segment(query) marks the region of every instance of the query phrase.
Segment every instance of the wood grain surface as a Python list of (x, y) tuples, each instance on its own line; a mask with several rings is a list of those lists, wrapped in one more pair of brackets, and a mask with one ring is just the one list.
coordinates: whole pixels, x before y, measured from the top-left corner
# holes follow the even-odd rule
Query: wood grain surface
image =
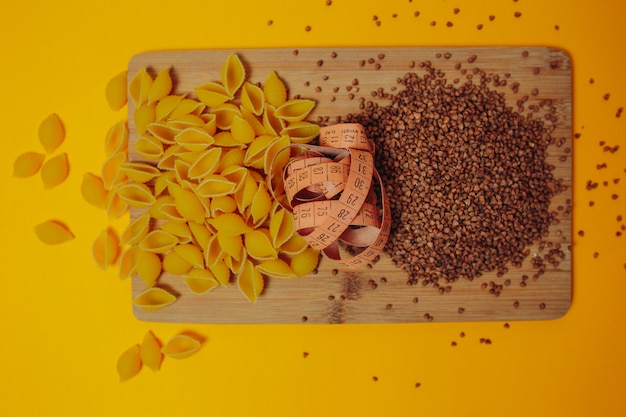
[[(552, 225), (545, 240), (549, 246), (560, 245), (566, 256), (556, 267), (550, 265), (538, 278), (530, 260), (547, 249), (537, 244), (529, 247), (531, 253), (520, 268), (512, 267), (502, 276), (487, 272), (472, 281), (462, 279), (452, 283), (452, 290), (442, 294), (433, 286), (407, 285), (407, 274), (395, 267), (387, 254), (383, 254), (378, 262), (355, 272), (343, 270), (327, 259), (322, 259), (316, 274), (293, 280), (267, 279), (265, 291), (253, 305), (242, 295), (234, 283), (227, 288), (218, 288), (201, 297), (191, 293), (179, 277), (163, 274), (158, 285), (178, 294), (178, 300), (169, 307), (151, 313), (133, 306), (135, 317), (148, 321), (193, 323), (371, 323), (542, 320), (559, 318), (567, 312), (572, 296), (571, 246), (572, 166), (571, 159), (572, 119), (572, 70), (570, 57), (563, 51), (545, 47), (486, 47), (466, 48), (444, 47), (371, 47), (365, 48), (324, 48), (158, 51), (139, 54), (131, 59), (128, 69), (129, 79), (143, 66), (153, 74), (170, 66), (176, 93), (188, 93), (193, 97), (193, 88), (210, 81), (219, 81), (221, 67), (229, 53), (236, 52), (244, 62), (249, 82), (264, 82), (269, 72), (275, 70), (288, 86), (290, 94), (315, 99), (318, 103), (308, 120), (334, 124), (339, 116), (359, 112), (360, 99), (386, 101), (372, 96), (371, 92), (382, 88), (391, 94), (398, 87), (397, 80), (408, 72), (421, 74), (419, 62), (431, 61), (434, 67), (445, 72), (449, 83), (479, 70), (507, 77), (508, 85), (496, 88), (504, 93), (508, 104), (515, 108), (518, 100), (527, 98), (526, 106), (549, 99), (552, 113), (558, 120), (552, 136), (563, 142), (549, 147), (548, 163), (554, 166), (555, 177), (562, 179), (567, 189), (553, 198), (550, 210), (558, 213), (558, 223)], [(137, 138), (133, 122), (133, 105), (129, 101), (129, 152), (131, 160), (142, 160), (132, 147)], [(132, 291), (133, 297), (147, 288), (139, 278), (133, 276)], [(491, 294), (489, 290), (494, 285), (504, 286), (499, 296)], [(514, 92), (510, 85), (519, 82), (519, 91)], [(131, 219), (138, 214), (132, 209)]]

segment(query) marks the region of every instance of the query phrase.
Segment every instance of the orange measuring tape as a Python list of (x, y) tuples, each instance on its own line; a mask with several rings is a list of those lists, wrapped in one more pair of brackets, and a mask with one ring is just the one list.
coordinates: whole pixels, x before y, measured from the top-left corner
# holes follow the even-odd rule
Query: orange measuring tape
[[(288, 204), (286, 208), (293, 214), (296, 230), (312, 248), (322, 250), (326, 256), (351, 269), (356, 269), (374, 260), (383, 249), (389, 237), (391, 223), (389, 203), (380, 177), (374, 165), (374, 143), (367, 138), (364, 126), (356, 123), (344, 123), (320, 128), (319, 145), (290, 145), (304, 151), (291, 158), (284, 167), (282, 181)], [(346, 258), (342, 258), (339, 248), (340, 241), (352, 246), (364, 248), (359, 254)], [(379, 208), (377, 196), (372, 186), (375, 179), (379, 182), (382, 213)]]

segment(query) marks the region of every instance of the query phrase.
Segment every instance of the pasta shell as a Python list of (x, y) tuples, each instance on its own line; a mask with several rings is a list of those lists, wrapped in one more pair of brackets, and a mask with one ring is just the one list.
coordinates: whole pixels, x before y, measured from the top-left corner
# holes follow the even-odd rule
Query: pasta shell
[(277, 118), (291, 123), (300, 121), (306, 118), (316, 105), (315, 101), (308, 99), (293, 99), (287, 101), (275, 109), (274, 116)]
[(151, 331), (148, 331), (144, 336), (140, 348), (140, 354), (141, 362), (153, 371), (158, 371), (160, 368), (162, 362), (163, 356), (161, 352), (161, 344)]
[(232, 53), (228, 56), (226, 61), (223, 65), (221, 75), (222, 83), (230, 97), (234, 97), (237, 90), (241, 87), (244, 82), (246, 75), (245, 69), (237, 54)]
[(136, 261), (137, 255), (140, 250), (137, 246), (133, 246), (128, 248), (122, 252), (119, 259), (118, 276), (121, 280), (126, 280), (134, 274), (136, 270)]
[(221, 214), (228, 213), (233, 213), (237, 208), (237, 204), (234, 198), (229, 195), (224, 196), (220, 196), (211, 198), (210, 205), (210, 213), (213, 218)]
[(204, 257), (202, 251), (196, 246), (192, 244), (180, 244), (174, 247), (174, 252), (178, 253), (180, 256), (196, 268), (204, 268)]
[(176, 173), (173, 171), (167, 171), (163, 172), (155, 179), (154, 184), (154, 195), (158, 197), (166, 190), (171, 182), (176, 180)]
[[(172, 202), (170, 203), (164, 203), (160, 204), (158, 209), (159, 215), (158, 213), (159, 218), (168, 220), (172, 221), (185, 222), (185, 218), (177, 211), (175, 204)], [(155, 215), (152, 216), (155, 217)]]
[(204, 269), (194, 268), (187, 273), (183, 279), (183, 281), (192, 293), (199, 295), (204, 294), (212, 290), (220, 285), (217, 280), (209, 270)]
[(226, 236), (232, 236), (241, 235), (251, 230), (250, 226), (247, 225), (244, 220), (239, 214), (235, 213), (226, 213), (206, 221), (213, 226), (217, 230), (219, 234), (222, 234)]
[(166, 356), (170, 358), (179, 359), (187, 358), (196, 352), (201, 348), (201, 342), (190, 336), (184, 334), (180, 334), (172, 337), (163, 347), (161, 351)]
[(156, 121), (161, 121), (167, 118), (172, 112), (180, 103), (184, 97), (183, 95), (168, 95), (160, 100), (156, 105), (155, 113)]
[(319, 259), (320, 251), (312, 248), (308, 248), (302, 252), (291, 257), (290, 262), (290, 267), (293, 272), (299, 277), (307, 275), (313, 272), (317, 267), (319, 263)]
[(250, 261), (246, 261), (241, 271), (237, 277), (237, 286), (250, 302), (255, 303), (262, 292), (264, 287), (264, 280), (261, 273)]
[(150, 189), (145, 184), (131, 183), (120, 185), (117, 189), (117, 193), (119, 197), (132, 207), (145, 208), (150, 206), (155, 203), (156, 200)]
[(283, 208), (280, 208), (271, 218), (269, 228), (273, 246), (277, 248), (280, 247), (292, 237), (295, 232), (295, 228), (293, 216)]
[(129, 84), (129, 94), (136, 107), (138, 107), (146, 103), (148, 98), (149, 92), (153, 83), (153, 79), (152, 78), (145, 68), (142, 68), (134, 75)]
[(169, 126), (180, 129), (184, 129), (190, 127), (194, 127), (203, 128), (203, 130), (206, 123), (203, 118), (195, 114), (187, 114), (179, 116), (177, 119), (171, 119), (167, 122)]
[(262, 273), (273, 277), (282, 278), (290, 278), (288, 279), (296, 278), (297, 276), (287, 263), (283, 260), (279, 258), (276, 259), (263, 261), (255, 267)]
[(164, 151), (163, 143), (151, 135), (141, 135), (136, 141), (134, 146), (137, 152), (144, 158), (150, 160), (156, 160), (160, 159), (163, 155)]
[(184, 148), (190, 151), (203, 151), (215, 142), (214, 138), (204, 130), (199, 128), (192, 127), (181, 130), (174, 138), (175, 142)]
[(245, 156), (245, 150), (241, 148), (236, 148), (228, 150), (224, 153), (216, 170), (216, 172), (220, 172), (229, 167), (236, 166), (242, 166), (244, 165), (243, 161)]
[(134, 115), (135, 129), (137, 134), (141, 135), (146, 133), (148, 125), (156, 121), (156, 107), (154, 103), (150, 104), (144, 104), (136, 108)]
[(248, 110), (257, 116), (262, 114), (264, 109), (265, 100), (264, 93), (262, 88), (256, 85), (249, 82), (245, 82), (242, 89), (240, 98), (243, 106)]
[(176, 143), (175, 140), (176, 135), (180, 133), (181, 129), (161, 122), (154, 122), (146, 125), (146, 130), (154, 137), (161, 142), (166, 145), (172, 145)]
[(242, 213), (250, 206), (253, 200), (258, 188), (258, 184), (252, 175), (248, 175), (245, 181), (244, 186), (239, 189), (235, 195), (235, 202), (236, 200), (238, 210)]
[(237, 185), (235, 182), (229, 180), (221, 175), (216, 174), (206, 175), (205, 179), (198, 185), (195, 191), (199, 197), (215, 197), (228, 195), (234, 192)]
[(228, 166), (221, 171), (221, 175), (229, 181), (235, 184), (235, 188), (231, 192), (235, 192), (244, 186), (246, 178), (249, 174), (249, 170), (247, 168), (240, 166)]
[(172, 234), (159, 229), (150, 231), (139, 243), (139, 247), (145, 251), (149, 252), (158, 253), (164, 253), (172, 249), (178, 243), (178, 239)]
[(119, 357), (117, 361), (116, 367), (120, 382), (124, 382), (136, 376), (141, 371), (142, 363), (140, 353), (140, 345), (134, 345), (123, 352)]
[(120, 245), (135, 245), (145, 238), (149, 231), (151, 217), (149, 211), (129, 223), (123, 231), (120, 238)]
[(67, 153), (63, 153), (44, 162), (40, 171), (41, 178), (45, 189), (50, 189), (59, 185), (65, 181), (69, 174), (69, 163)]
[(164, 98), (170, 94), (172, 87), (172, 80), (170, 74), (170, 68), (167, 68), (160, 71), (157, 75), (153, 83), (150, 88), (148, 95), (148, 103), (156, 102)]
[(65, 129), (63, 123), (57, 114), (53, 113), (44, 119), (39, 126), (38, 135), (39, 133), (39, 140), (45, 151), (50, 154), (57, 150), (64, 141), (65, 137)]
[(267, 133), (274, 136), (278, 136), (281, 131), (285, 128), (286, 124), (284, 120), (275, 116), (276, 108), (268, 103), (265, 107), (265, 111), (263, 114), (263, 125)]
[(161, 288), (156, 287), (152, 287), (139, 294), (133, 301), (134, 305), (147, 311), (155, 311), (167, 307), (176, 301), (176, 296)]
[(227, 265), (229, 269), (235, 276), (239, 274), (244, 266), (245, 262), (248, 258), (247, 253), (242, 246), (242, 251), (238, 258), (227, 255), (225, 256), (223, 261)]
[(32, 176), (36, 174), (40, 170), (45, 159), (45, 155), (41, 153), (37, 152), (26, 152), (21, 154), (16, 158), (14, 162), (13, 175), (19, 178), (27, 178)]
[(177, 154), (183, 150), (182, 146), (177, 145), (173, 145), (168, 147), (157, 164), (157, 168), (163, 171), (174, 170), (175, 166), (175, 163), (178, 158)]
[(252, 223), (256, 225), (265, 220), (269, 213), (272, 206), (272, 200), (267, 188), (264, 182), (260, 182), (256, 192), (252, 200), (251, 207)]
[(217, 237), (217, 233), (212, 235), (210, 235), (206, 246), (202, 246), (205, 248), (205, 264), (210, 267), (223, 259), (224, 255), (223, 248), (219, 244)]
[(102, 231), (95, 240), (92, 246), (92, 253), (95, 260), (100, 269), (105, 270), (116, 262), (121, 250), (117, 233), (111, 228)]
[(230, 130), (233, 120), (235, 116), (241, 116), (241, 112), (238, 107), (231, 103), (225, 103), (219, 106), (218, 106), (213, 109), (213, 113), (216, 117), (216, 125), (218, 129), (225, 130)]
[(210, 82), (194, 89), (194, 91), (199, 100), (207, 106), (210, 107), (215, 107), (225, 103), (234, 97), (228, 93), (226, 89), (222, 84), (215, 82)]
[(273, 246), (269, 236), (269, 232), (265, 233), (259, 229), (257, 229), (246, 233), (244, 236), (244, 241), (247, 252), (249, 256), (256, 260), (263, 260), (276, 259), (278, 254), (276, 250)]
[(177, 237), (179, 244), (187, 244), (193, 240), (191, 229), (187, 223), (178, 221), (167, 221), (161, 225), (161, 230), (169, 233)]
[(127, 150), (128, 138), (128, 125), (126, 120), (120, 120), (111, 126), (106, 135), (105, 140), (105, 154), (107, 157), (119, 152), (124, 152)]
[(84, 173), (81, 185), (81, 194), (88, 203), (100, 209), (105, 209), (107, 202), (107, 191), (104, 186), (104, 183), (101, 177), (91, 173)]
[(145, 251), (139, 248), (138, 251), (135, 255), (135, 269), (140, 279), (145, 282), (147, 286), (152, 287), (154, 286), (162, 271), (162, 265), (160, 257), (156, 253)]
[(271, 71), (268, 76), (263, 87), (265, 101), (271, 105), (275, 107), (279, 107), (280, 105), (284, 104), (287, 99), (287, 90), (285, 85), (279, 77), (275, 71)]
[(216, 135), (217, 129), (217, 119), (215, 114), (211, 113), (204, 113), (200, 116), (205, 123), (203, 128), (212, 136)]
[(117, 189), (114, 189), (107, 193), (106, 206), (106, 212), (109, 219), (116, 219), (120, 217), (128, 211), (128, 204), (118, 196)]
[(319, 135), (320, 128), (318, 124), (313, 123), (305, 121), (298, 121), (290, 124), (281, 131), (280, 134), (289, 136), (292, 143), (309, 143)]
[(237, 261), (241, 261), (242, 257), (243, 243), (241, 235), (228, 235), (221, 233), (217, 233), (217, 239), (219, 244), (223, 251), (232, 258)]
[(50, 245), (55, 245), (64, 243), (74, 239), (75, 237), (67, 225), (57, 220), (49, 220), (34, 226), (34, 232), (41, 242)]
[(222, 153), (222, 148), (218, 147), (213, 147), (199, 154), (195, 161), (191, 165), (189, 169), (188, 175), (190, 179), (197, 179), (212, 174), (216, 171), (219, 164)]
[(263, 169), (265, 160), (264, 159), (265, 152), (269, 145), (274, 141), (275, 137), (268, 135), (263, 135), (261, 136), (257, 136), (251, 144), (247, 147), (244, 159), (244, 164), (258, 169)]
[(211, 272), (222, 286), (228, 287), (231, 275), (230, 269), (223, 260), (219, 260), (216, 262), (207, 266)]
[(230, 128), (234, 139), (239, 143), (248, 144), (252, 142), (255, 138), (255, 132), (252, 126), (240, 115), (237, 115), (233, 117)]
[(280, 252), (292, 256), (298, 254), (304, 251), (309, 247), (307, 241), (302, 238), (298, 233), (294, 233), (284, 244), (280, 246)]
[(246, 108), (242, 106), (240, 106), (241, 117), (248, 122), (253, 129), (254, 130), (255, 136), (259, 136), (264, 135), (267, 133), (262, 121), (262, 113), (258, 116), (254, 114)]
[(120, 169), (128, 178), (137, 183), (145, 183), (153, 179), (161, 174), (161, 171), (157, 168), (149, 164), (140, 162), (126, 162), (121, 165)]
[(175, 205), (178, 212), (182, 215), (184, 219), (190, 222), (203, 223), (205, 216), (205, 209), (198, 196), (191, 191), (183, 189), (179, 191), (175, 197)]
[(290, 144), (290, 140), (288, 136), (282, 136), (277, 138), (267, 147), (264, 158), (264, 171), (266, 175), (272, 176), (277, 172), (282, 172), (289, 160), (291, 154), (287, 151), (287, 148)]
[(181, 116), (189, 114), (195, 114), (203, 111), (206, 106), (202, 103), (196, 100), (188, 98), (183, 98), (172, 111), (169, 116), (170, 118), (175, 120), (180, 118)]
[(192, 223), (188, 224), (189, 228), (191, 231), (192, 235), (199, 247), (205, 250), (208, 248), (211, 240), (211, 233), (204, 224)]
[(127, 159), (127, 155), (121, 151), (112, 155), (106, 159), (101, 168), (101, 176), (103, 180), (103, 184), (106, 190), (109, 190), (121, 183), (125, 179), (125, 175), (121, 170), (121, 168)]
[(127, 71), (122, 71), (111, 78), (107, 83), (105, 89), (105, 96), (110, 109), (114, 111), (120, 110), (127, 102)]
[(174, 275), (182, 275), (188, 272), (192, 267), (192, 265), (180, 255), (177, 252), (171, 251), (164, 256), (162, 263), (163, 270), (170, 273)]

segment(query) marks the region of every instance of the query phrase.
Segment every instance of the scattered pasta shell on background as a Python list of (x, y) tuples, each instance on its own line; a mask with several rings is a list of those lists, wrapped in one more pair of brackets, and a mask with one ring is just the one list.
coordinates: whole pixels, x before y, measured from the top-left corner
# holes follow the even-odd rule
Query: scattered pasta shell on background
[(204, 180), (196, 187), (195, 191), (198, 196), (203, 197), (209, 197), (211, 198), (228, 195), (235, 191), (237, 184), (225, 178), (224, 176), (216, 174), (211, 174), (206, 176)]
[(149, 252), (160, 253), (164, 253), (172, 249), (178, 242), (178, 238), (170, 233), (167, 232), (160, 229), (156, 229), (149, 232), (139, 243), (139, 247), (145, 251)]
[(215, 107), (225, 103), (233, 97), (229, 94), (226, 89), (222, 84), (215, 82), (210, 82), (194, 89), (194, 91), (199, 100), (207, 106), (210, 107)]
[(262, 260), (275, 259), (278, 254), (272, 243), (268, 233), (264, 233), (261, 229), (257, 229), (247, 232), (244, 236), (244, 243), (249, 256), (256, 260)]
[(197, 156), (195, 161), (191, 165), (188, 172), (189, 179), (198, 179), (215, 172), (219, 164), (222, 153), (222, 148), (218, 147), (211, 147), (211, 148), (203, 152)]
[(271, 71), (268, 76), (263, 86), (265, 101), (275, 107), (279, 107), (280, 105), (284, 104), (287, 99), (287, 90), (285, 85), (279, 77), (275, 71)]
[(150, 189), (145, 184), (131, 183), (123, 184), (118, 187), (116, 192), (122, 200), (126, 201), (131, 207), (144, 208), (151, 206), (156, 200)]
[(142, 367), (142, 362), (140, 354), (140, 345), (134, 345), (122, 353), (119, 357), (117, 361), (117, 372), (121, 383), (122, 382), (126, 381), (137, 375), (140, 371)]
[(156, 107), (154, 103), (150, 104), (144, 104), (140, 106), (135, 110), (134, 114), (134, 118), (135, 126), (136, 130), (139, 135), (146, 133), (148, 125), (156, 121)]
[(276, 108), (268, 103), (265, 107), (265, 110), (263, 114), (263, 125), (267, 133), (274, 136), (278, 136), (281, 131), (286, 127), (285, 121), (275, 116)]
[(275, 109), (274, 115), (275, 117), (289, 122), (296, 122), (304, 120), (315, 107), (315, 101), (308, 99), (293, 99), (287, 101)]
[(260, 182), (251, 204), (251, 212), (253, 223), (256, 225), (265, 220), (269, 213), (272, 206), (272, 199), (266, 186), (264, 182)]
[(211, 233), (204, 224), (200, 224), (191, 222), (193, 223), (188, 223), (189, 228), (197, 244), (203, 249), (208, 248), (212, 237)]
[(13, 175), (19, 178), (27, 178), (32, 176), (36, 174), (40, 170), (45, 159), (45, 155), (41, 153), (29, 151), (30, 152), (25, 152), (17, 156), (14, 162)]
[(234, 198), (228, 195), (216, 197), (211, 199), (209, 208), (211, 217), (215, 217), (221, 214), (228, 213), (233, 213), (237, 208), (237, 204)]
[(178, 212), (182, 215), (185, 220), (200, 223), (204, 223), (205, 213), (205, 207), (195, 193), (191, 191), (182, 189), (177, 194), (174, 198), (175, 200), (175, 206)]
[(164, 355), (170, 358), (181, 359), (187, 358), (198, 351), (201, 347), (201, 342), (195, 338), (185, 334), (178, 334), (169, 339), (162, 348), (161, 351)]
[(116, 111), (121, 109), (127, 102), (127, 71), (122, 71), (111, 78), (107, 83), (105, 89), (105, 94), (106, 100), (111, 110)]
[(50, 189), (59, 185), (65, 181), (69, 174), (69, 162), (67, 153), (62, 153), (44, 162), (40, 171), (41, 178), (45, 189)]
[(242, 62), (237, 54), (231, 52), (222, 67), (221, 76), (222, 83), (230, 96), (234, 97), (238, 89), (243, 85), (246, 76), (246, 72)]
[(165, 231), (172, 234), (178, 238), (179, 244), (186, 244), (192, 241), (192, 234), (191, 230), (189, 226), (186, 222), (173, 221), (169, 220), (171, 221), (167, 221), (161, 225), (161, 230)]
[(145, 251), (139, 248), (138, 252), (136, 253), (135, 264), (136, 262), (135, 268), (137, 273), (142, 280), (150, 287), (154, 286), (162, 271), (162, 265), (160, 257), (156, 253)]
[(136, 269), (136, 261), (137, 255), (140, 249), (136, 246), (131, 246), (124, 250), (121, 254), (119, 259), (118, 276), (120, 280), (125, 280), (131, 277), (135, 273)]
[(136, 140), (135, 145), (135, 150), (144, 158), (148, 160), (157, 160), (161, 158), (164, 152), (163, 143), (154, 137), (150, 135), (142, 135)]
[(280, 252), (285, 254), (291, 256), (298, 254), (306, 250), (309, 246), (307, 242), (298, 233), (294, 233), (291, 238), (290, 238), (284, 243), (280, 247)]
[(169, 95), (163, 98), (158, 102), (156, 106), (155, 111), (156, 120), (160, 121), (164, 119), (170, 115), (170, 114), (178, 105), (183, 99), (185, 97), (182, 95)]
[(105, 270), (116, 262), (121, 250), (119, 243), (119, 239), (115, 230), (111, 228), (107, 228), (98, 235), (92, 246), (92, 253), (95, 260), (100, 269)]
[(137, 108), (146, 103), (148, 99), (149, 93), (153, 83), (153, 80), (146, 68), (141, 68), (134, 77), (130, 80), (128, 93)]
[(127, 212), (129, 207), (127, 203), (119, 197), (118, 193), (116, 188), (108, 192), (106, 203), (106, 212), (109, 219), (116, 219), (120, 217)]
[(187, 98), (183, 98), (172, 111), (169, 116), (172, 119), (176, 120), (180, 118), (185, 115), (192, 114), (198, 114), (202, 112), (206, 108), (205, 104), (193, 99)]
[(156, 102), (164, 98), (170, 94), (172, 87), (172, 80), (170, 74), (170, 68), (167, 68), (160, 71), (157, 75), (152, 84), (148, 93), (148, 103)]
[(240, 115), (235, 115), (232, 120), (230, 128), (234, 139), (239, 143), (248, 144), (252, 142), (255, 138), (255, 132), (252, 126)]
[(40, 143), (48, 154), (51, 154), (58, 149), (65, 139), (65, 129), (63, 124), (59, 117), (55, 112), (43, 120), (40, 125), (38, 130)]
[(154, 334), (150, 330), (145, 334), (140, 347), (140, 356), (141, 362), (153, 371), (157, 371), (160, 369), (163, 358), (163, 355), (161, 351), (161, 344)]
[(281, 278), (296, 278), (297, 276), (288, 264), (284, 260), (277, 258), (278, 259), (267, 260), (260, 263), (255, 267), (262, 273), (271, 276)]
[(207, 219), (207, 223), (213, 226), (220, 233), (224, 235), (228, 235), (232, 236), (241, 235), (251, 230), (251, 226), (248, 226), (240, 214), (234, 213), (226, 213), (211, 219)]
[(145, 183), (155, 178), (161, 174), (161, 171), (157, 168), (149, 164), (140, 162), (130, 162), (126, 161), (120, 166), (120, 170), (124, 173), (126, 177), (133, 181), (137, 183)]
[(242, 258), (243, 248), (243, 243), (241, 235), (229, 235), (222, 233), (218, 233), (217, 238), (219, 244), (223, 251), (233, 259), (239, 262)]
[(81, 185), (81, 193), (86, 202), (100, 209), (106, 209), (108, 193), (104, 185), (103, 179), (101, 177), (91, 173), (84, 173)]
[(151, 217), (149, 211), (133, 220), (126, 226), (122, 233), (120, 237), (120, 245), (124, 246), (127, 245), (135, 245), (145, 238), (149, 231), (150, 221)]
[(124, 151), (125, 153), (128, 143), (128, 125), (126, 120), (120, 120), (111, 126), (107, 133), (105, 137), (105, 143), (104, 147), (106, 157), (110, 156), (116, 153)]
[(280, 247), (292, 237), (295, 232), (295, 226), (293, 216), (283, 208), (280, 208), (270, 219), (269, 229), (272, 240), (273, 246), (277, 248)]
[(211, 271), (220, 284), (224, 287), (228, 287), (231, 275), (230, 269), (222, 259), (212, 264), (208, 265), (209, 270)]
[(39, 240), (46, 244), (53, 245), (61, 244), (74, 239), (75, 237), (69, 228), (63, 223), (57, 220), (48, 220), (35, 226), (34, 229), (35, 233)]
[(253, 129), (255, 133), (255, 136), (259, 136), (266, 135), (267, 131), (263, 125), (262, 117), (262, 113), (258, 116), (254, 114), (249, 110), (242, 105), (240, 107), (241, 117), (245, 119), (250, 125)]
[(172, 145), (176, 143), (174, 139), (178, 133), (180, 133), (181, 129), (162, 122), (154, 122), (147, 125), (146, 128), (147, 132), (149, 133), (163, 144), (168, 145)]
[(306, 121), (299, 121), (290, 124), (286, 127), (279, 133), (282, 135), (288, 135), (293, 143), (309, 143), (319, 135), (320, 128), (318, 124), (313, 123)]
[(196, 268), (204, 268), (204, 257), (201, 249), (196, 246), (192, 244), (179, 244), (172, 249), (177, 253), (184, 259)]
[(133, 301), (134, 305), (147, 311), (155, 311), (167, 307), (176, 301), (176, 296), (161, 288), (157, 287), (152, 287), (139, 294)]
[(189, 290), (195, 294), (200, 295), (204, 294), (212, 290), (220, 285), (217, 280), (210, 271), (205, 269), (199, 268), (193, 268), (183, 277), (183, 281), (189, 289)]
[(123, 152), (117, 152), (106, 159), (101, 167), (101, 175), (105, 189), (109, 190), (121, 183), (125, 178), (125, 176), (121, 170), (122, 165), (127, 161), (127, 155)]
[(242, 89), (240, 98), (243, 106), (252, 113), (258, 116), (262, 114), (264, 109), (265, 100), (264, 93), (262, 88), (256, 85), (249, 82), (245, 82)]
[(309, 247), (306, 250), (291, 257), (289, 265), (292, 271), (299, 277), (307, 275), (313, 272), (317, 267), (319, 263), (319, 259), (320, 251)]
[(198, 151), (203, 151), (215, 142), (214, 138), (203, 129), (195, 127), (189, 127), (181, 131), (174, 137), (174, 141), (185, 149), (193, 152)]
[(264, 279), (260, 271), (256, 268), (252, 262), (248, 260), (245, 262), (243, 267), (237, 277), (237, 286), (250, 302), (255, 303), (262, 292), (264, 287)]

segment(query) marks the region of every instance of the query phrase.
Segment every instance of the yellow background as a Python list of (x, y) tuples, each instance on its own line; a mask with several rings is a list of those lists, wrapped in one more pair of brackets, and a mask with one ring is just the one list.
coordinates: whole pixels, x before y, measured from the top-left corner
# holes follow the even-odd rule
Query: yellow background
[[(2, 238), (0, 296), (0, 414), (15, 416), (156, 416), (177, 415), (274, 416), (278, 415), (425, 416), (626, 416), (626, 265), (626, 236), (616, 237), (618, 213), (626, 217), (626, 115), (615, 118), (617, 108), (626, 105), (626, 84), (623, 77), (626, 30), (623, 2), (603, 0), (401, 1), (334, 0), (330, 7), (322, 0), (206, 1), (23, 1), (5, 2), (0, 15), (0, 113), (2, 150), (0, 154), (0, 231)], [(552, 321), (500, 323), (430, 323), (395, 325), (198, 325), (142, 323), (133, 317), (130, 304), (130, 282), (119, 282), (115, 268), (102, 273), (91, 259), (91, 242), (109, 223), (104, 213), (83, 202), (79, 190), (83, 173), (98, 171), (103, 159), (103, 139), (108, 128), (126, 114), (110, 111), (104, 98), (104, 86), (138, 52), (165, 49), (333, 46), (383, 46), (388, 45), (547, 45), (565, 49), (572, 55), (574, 71), (574, 131), (582, 134), (575, 142), (573, 304), (565, 317)], [(26, 150), (41, 150), (37, 137), (38, 124), (51, 112), (59, 113), (68, 134), (59, 152), (68, 152), (72, 170), (66, 183), (45, 192), (38, 177), (19, 179), (11, 177), (14, 158)], [(132, 380), (119, 384), (115, 366), (118, 355), (140, 341), (148, 329), (162, 340), (187, 329), (207, 337), (201, 351), (185, 361), (166, 360), (158, 374), (146, 369)], [(77, 239), (60, 246), (45, 246), (36, 239), (32, 226), (51, 217), (67, 222)], [(584, 188), (587, 180), (611, 182), (591, 192)], [(623, 148), (613, 154), (603, 153), (600, 141)], [(492, 345), (478, 343), (480, 337), (491, 338)], [(605, 162), (609, 168), (597, 171), (596, 165)], [(377, 15), (382, 24), (376, 27), (371, 16)], [(113, 225), (123, 227), (126, 217)]]

